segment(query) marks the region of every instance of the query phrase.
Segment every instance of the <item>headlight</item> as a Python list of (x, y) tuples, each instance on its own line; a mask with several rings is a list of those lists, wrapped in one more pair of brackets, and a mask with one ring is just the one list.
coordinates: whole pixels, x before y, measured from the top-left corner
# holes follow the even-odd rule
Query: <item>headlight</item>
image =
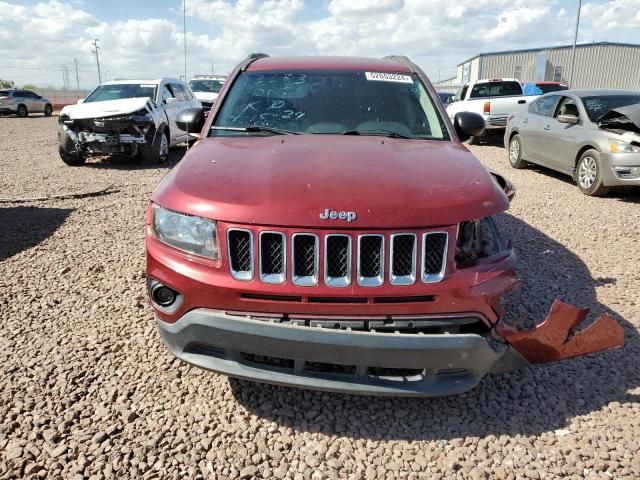
[(183, 214), (168, 210), (153, 204), (153, 227), (156, 237), (164, 243), (183, 251), (217, 260), (219, 256), (218, 240), (215, 221), (195, 216)]
[(463, 222), (459, 224), (456, 248), (455, 259), (458, 264), (463, 265), (478, 259), (491, 256), (501, 252), (507, 248), (507, 244), (502, 238), (496, 224), (492, 217), (486, 217), (481, 219)]
[(635, 145), (619, 140), (613, 139), (609, 139), (610, 148), (612, 153), (640, 153), (640, 146)]

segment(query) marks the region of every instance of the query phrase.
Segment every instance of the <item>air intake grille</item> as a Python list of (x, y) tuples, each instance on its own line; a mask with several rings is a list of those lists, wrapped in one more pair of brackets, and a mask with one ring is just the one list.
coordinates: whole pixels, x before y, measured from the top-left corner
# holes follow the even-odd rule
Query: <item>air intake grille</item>
[(285, 267), (286, 263), (285, 246), (285, 239), (284, 235), (278, 232), (261, 232), (260, 237), (260, 271), (261, 279), (268, 283), (282, 283), (285, 279)]
[(358, 271), (358, 283), (363, 286), (377, 286), (383, 283), (384, 270), (383, 267), (384, 245), (384, 237), (381, 235), (360, 235), (359, 240)]
[(230, 264), (232, 275), (236, 278), (246, 280), (252, 278), (253, 251), (252, 238), (251, 232), (246, 230), (229, 230), (228, 234), (229, 254)]
[(441, 280), (444, 274), (444, 270), (446, 261), (447, 243), (447, 232), (433, 232), (424, 235), (423, 248), (423, 280), (429, 282), (433, 282)]
[(301, 285), (314, 285), (317, 283), (318, 269), (318, 240), (317, 236), (309, 234), (293, 234), (293, 264), (292, 269), (294, 283)]
[(336, 235), (327, 237), (326, 257), (327, 255), (327, 276), (332, 277), (346, 277), (349, 271), (350, 245), (349, 237), (345, 236), (334, 236)]
[(414, 259), (415, 255), (414, 251), (415, 243), (415, 235), (398, 235), (394, 237), (393, 244), (393, 252), (392, 273), (397, 276), (404, 276), (411, 275), (414, 270)]

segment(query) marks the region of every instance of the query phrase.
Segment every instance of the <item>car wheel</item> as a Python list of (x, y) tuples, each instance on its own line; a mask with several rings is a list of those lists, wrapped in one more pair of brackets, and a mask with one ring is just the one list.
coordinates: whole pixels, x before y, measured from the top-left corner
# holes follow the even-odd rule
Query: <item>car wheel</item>
[(44, 115), (48, 117), (52, 115), (53, 111), (53, 109), (51, 105), (50, 104), (46, 104), (44, 110)]
[(28, 116), (28, 112), (26, 106), (22, 105), (19, 105), (17, 108), (17, 116), (20, 117), (26, 117)]
[(167, 160), (169, 152), (169, 141), (168, 128), (163, 128), (156, 134), (152, 143), (142, 145), (140, 151), (140, 159), (142, 164), (147, 165), (152, 165), (165, 162)]
[(468, 141), (469, 146), (470, 145), (479, 145), (486, 142), (486, 133), (481, 134), (483, 135), (477, 136), (471, 136)]
[(84, 164), (87, 157), (77, 150), (74, 142), (64, 130), (63, 127), (60, 127), (58, 136), (59, 142), (59, 154), (64, 163), (70, 166), (78, 166)]
[(509, 162), (512, 167), (516, 169), (521, 169), (526, 167), (527, 163), (526, 161), (522, 159), (522, 143), (520, 135), (516, 133), (511, 139), (509, 145), (508, 158), (509, 156)]
[(583, 194), (591, 196), (597, 196), (604, 195), (610, 191), (610, 188), (604, 186), (602, 182), (601, 170), (600, 166), (599, 155), (596, 150), (588, 150), (583, 153), (578, 162), (576, 175), (577, 185), (579, 189)]

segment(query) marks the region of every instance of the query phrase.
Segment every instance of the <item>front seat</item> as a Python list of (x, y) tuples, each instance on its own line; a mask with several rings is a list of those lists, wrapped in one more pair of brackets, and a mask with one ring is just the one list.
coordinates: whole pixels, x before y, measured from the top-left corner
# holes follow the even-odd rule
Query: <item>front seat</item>
[(565, 103), (560, 109), (559, 115), (572, 115), (578, 117), (579, 117), (579, 113), (576, 105), (572, 103)]

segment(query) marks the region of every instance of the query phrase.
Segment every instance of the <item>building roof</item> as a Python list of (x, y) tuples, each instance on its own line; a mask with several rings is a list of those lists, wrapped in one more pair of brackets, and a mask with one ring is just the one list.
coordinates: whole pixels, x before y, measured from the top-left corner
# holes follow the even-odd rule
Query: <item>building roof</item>
[[(466, 63), (478, 57), (484, 57), (494, 55), (498, 55), (544, 51), (564, 49), (568, 49), (573, 48), (573, 45), (561, 45), (557, 46), (553, 46), (525, 49), (519, 49), (500, 51), (480, 53), (458, 64), (461, 65)], [(576, 44), (576, 48), (580, 48), (598, 46), (622, 46), (640, 48), (640, 44), (626, 43), (601, 41), (599, 42)]]
[(257, 59), (249, 65), (247, 71), (276, 70), (362, 70), (401, 73), (411, 73), (410, 68), (402, 63), (390, 59), (332, 56), (304, 56), (300, 57), (265, 57)]

